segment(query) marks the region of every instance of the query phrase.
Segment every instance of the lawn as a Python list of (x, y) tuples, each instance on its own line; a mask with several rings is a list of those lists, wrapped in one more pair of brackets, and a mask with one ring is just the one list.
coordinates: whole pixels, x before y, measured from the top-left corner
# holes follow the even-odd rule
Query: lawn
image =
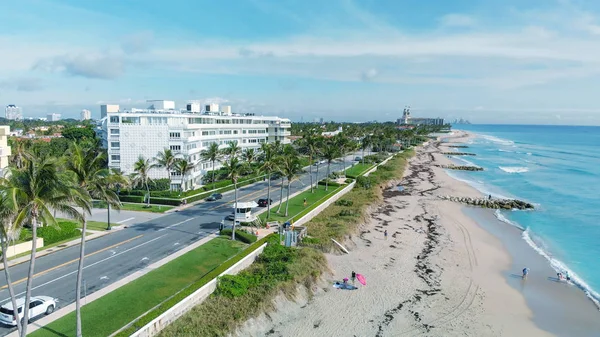
[[(284, 216), (286, 207), (285, 196), (281, 206), (281, 210), (279, 214), (276, 213), (279, 205), (272, 207), (269, 219), (267, 219), (267, 212), (261, 213), (259, 216), (262, 221), (279, 221), (280, 224), (292, 219), (296, 220), (316, 207), (347, 185), (343, 185), (338, 187), (330, 187), (329, 191), (325, 191), (324, 186), (320, 185), (312, 194), (310, 190), (305, 191), (294, 197), (290, 198), (288, 212), (288, 216)], [(307, 202), (305, 208), (304, 203), (305, 197)]]
[(367, 164), (359, 163), (349, 168), (345, 171), (345, 175), (348, 176), (356, 177), (361, 175), (374, 166), (373, 164)]
[[(168, 263), (90, 303), (82, 307), (82, 315), (83, 335), (90, 337), (96, 336), (101, 337), (108, 336), (131, 322), (143, 314), (183, 289), (241, 251), (245, 246), (244, 244), (220, 238), (216, 238)], [(76, 336), (75, 311), (28, 335), (33, 337), (48, 336)]]
[[(175, 207), (172, 206), (158, 205), (151, 204), (150, 207), (146, 207), (146, 204), (140, 203), (129, 203), (123, 202), (120, 210), (133, 211), (139, 211), (157, 213), (163, 213)], [(102, 201), (93, 201), (93, 208), (99, 208), (106, 209), (106, 203)], [(115, 211), (115, 210), (111, 208), (111, 211)]]

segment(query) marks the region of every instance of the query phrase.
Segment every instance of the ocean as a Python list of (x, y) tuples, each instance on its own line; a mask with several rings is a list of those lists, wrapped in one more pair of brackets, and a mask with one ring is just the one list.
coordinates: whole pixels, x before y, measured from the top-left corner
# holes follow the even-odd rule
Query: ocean
[(458, 125), (453, 128), (468, 131), (477, 136), (466, 144), (470, 148), (455, 148), (456, 152), (471, 152), (477, 156), (456, 156), (452, 159), (460, 165), (475, 165), (485, 168), (480, 172), (470, 172), (452, 171), (448, 172), (452, 177), (466, 182), (486, 195), (490, 194), (495, 197), (520, 199), (533, 203), (538, 208), (534, 211), (496, 211), (495, 216), (508, 225), (523, 229), (521, 238), (546, 259), (557, 272), (568, 271), (575, 283), (600, 307), (600, 204), (599, 200), (600, 178), (600, 127), (568, 126), (498, 125)]

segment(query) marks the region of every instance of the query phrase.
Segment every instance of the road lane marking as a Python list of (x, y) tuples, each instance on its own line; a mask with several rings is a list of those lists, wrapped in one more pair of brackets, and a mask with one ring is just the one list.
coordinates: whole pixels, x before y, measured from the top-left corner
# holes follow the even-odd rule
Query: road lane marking
[(166, 227), (160, 229), (157, 231), (163, 231), (170, 228), (178, 226), (182, 224), (190, 221), (195, 219), (195, 217), (193, 217), (188, 219), (172, 225), (170, 225)]
[(122, 220), (118, 222), (115, 223), (119, 224), (123, 224), (124, 223), (135, 219), (135, 217), (132, 217), (124, 220)]
[[(162, 238), (168, 234), (165, 234), (158, 237), (140, 244), (136, 246), (130, 248), (124, 251), (111, 256), (96, 262), (84, 267), (83, 270), (89, 268), (123, 254), (152, 242)], [(74, 274), (77, 273), (77, 270), (66, 274), (35, 287), (30, 290), (34, 290), (52, 283)], [(15, 295), (15, 297), (25, 294), (25, 291)], [(3, 303), (10, 299), (10, 297), (1, 301), (0, 303)]]
[[(118, 246), (132, 241), (143, 236), (142, 234), (137, 236), (129, 239), (110, 246), (104, 248), (95, 252), (85, 255), (85, 258), (89, 257), (113, 248)], [(43, 271), (33, 275), (34, 279), (35, 278), (57, 269), (65, 266), (72, 263), (79, 261), (79, 258), (77, 258), (61, 264)], [(27, 278), (23, 278), (12, 283), (12, 285), (16, 285), (21, 283), (27, 280)], [(6, 289), (9, 285), (5, 285), (1, 287), (0, 286), (0, 290)], [(113, 257), (116, 254), (112, 254)]]

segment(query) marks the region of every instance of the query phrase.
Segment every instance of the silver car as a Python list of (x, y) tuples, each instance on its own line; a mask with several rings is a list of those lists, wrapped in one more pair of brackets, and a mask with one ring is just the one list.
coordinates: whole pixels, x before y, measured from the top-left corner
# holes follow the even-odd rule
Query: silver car
[[(33, 319), (41, 315), (48, 315), (54, 312), (57, 300), (51, 297), (45, 296), (32, 296), (30, 301), (29, 310), (29, 320)], [(17, 324), (16, 318), (14, 314), (13, 306), (11, 300), (0, 307), (0, 322), (12, 326), (16, 326)], [(23, 319), (23, 310), (25, 298), (20, 298), (15, 301), (18, 307), (18, 314), (22, 321)]]

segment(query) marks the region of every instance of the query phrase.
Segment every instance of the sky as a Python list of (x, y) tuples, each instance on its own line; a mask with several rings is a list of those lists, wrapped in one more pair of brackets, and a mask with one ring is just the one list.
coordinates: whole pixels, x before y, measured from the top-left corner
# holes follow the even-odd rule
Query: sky
[(91, 109), (93, 117), (99, 117), (100, 104), (119, 104), (123, 107), (145, 108), (149, 99), (174, 100), (182, 109), (189, 100), (230, 104), (234, 111), (283, 116), (295, 121), (320, 119), (341, 121), (396, 120), (408, 104), (415, 117), (465, 118), (475, 123), (555, 124), (600, 125), (600, 102), (597, 98), (600, 85), (600, 1), (577, 0), (320, 0), (195, 0), (114, 0), (92, 1), (68, 0), (20, 0), (0, 2), (0, 105), (15, 104), (22, 107), (25, 116), (43, 116), (47, 113), (60, 113), (65, 117), (77, 117), (82, 108)]

